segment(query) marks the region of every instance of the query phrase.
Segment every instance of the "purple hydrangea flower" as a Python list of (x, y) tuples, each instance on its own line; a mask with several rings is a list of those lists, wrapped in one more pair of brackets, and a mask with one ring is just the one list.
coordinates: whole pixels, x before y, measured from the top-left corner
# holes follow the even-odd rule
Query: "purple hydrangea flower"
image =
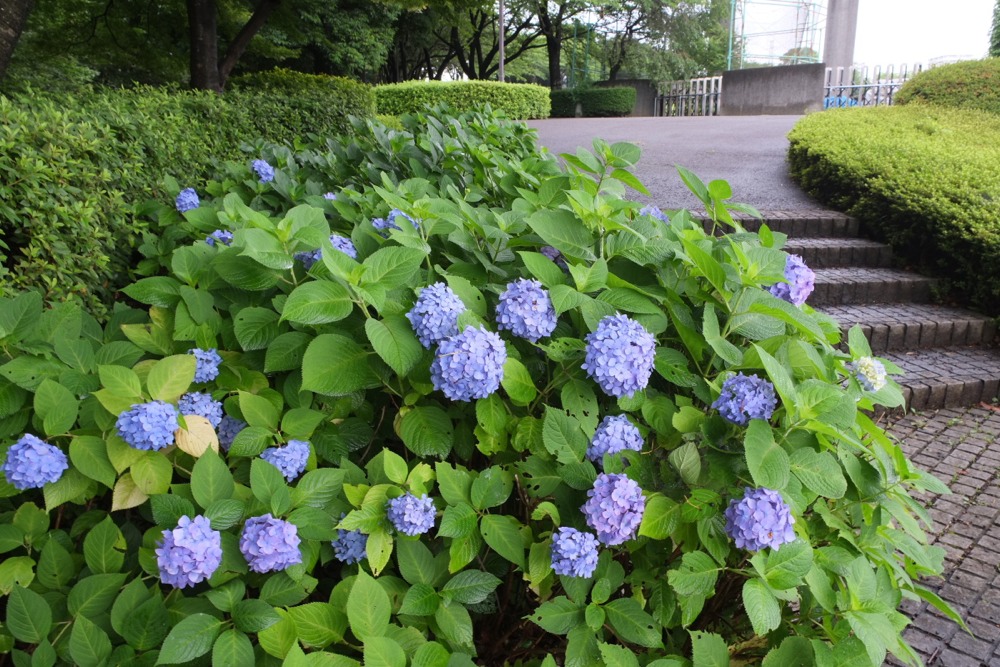
[(468, 326), (464, 332), (441, 341), (435, 358), (430, 368), (432, 385), (452, 400), (468, 401), (489, 396), (498, 389), (503, 377), (507, 354), (504, 342), (498, 335), (483, 328)]
[(619, 398), (632, 395), (646, 387), (653, 369), (656, 343), (655, 338), (638, 322), (622, 314), (607, 316), (600, 321), (596, 330), (586, 336), (586, 351), (585, 362), (581, 367), (594, 379), (606, 394)]
[(193, 586), (211, 577), (222, 562), (221, 533), (211, 528), (210, 519), (199, 515), (192, 519), (187, 516), (180, 517), (176, 529), (162, 531), (162, 541), (155, 551), (161, 582), (179, 588)]
[(593, 576), (598, 564), (598, 552), (599, 542), (593, 534), (566, 527), (561, 527), (553, 534), (551, 552), (551, 561), (553, 570), (557, 575), (586, 578)]
[(217, 429), (220, 445), (226, 452), (231, 447), (235, 438), (243, 429), (247, 427), (247, 424), (241, 420), (236, 419), (228, 415), (224, 415)]
[(605, 454), (615, 454), (624, 450), (641, 451), (644, 441), (638, 428), (625, 415), (605, 416), (597, 428), (586, 453), (587, 458), (594, 462), (601, 462)]
[(804, 304), (814, 288), (815, 274), (812, 270), (808, 268), (800, 256), (792, 254), (788, 256), (784, 273), (787, 282), (777, 283), (771, 286), (769, 290), (774, 296), (789, 302), (797, 306)]
[(388, 238), (388, 229), (402, 230), (396, 222), (397, 218), (402, 217), (409, 221), (415, 229), (419, 230), (419, 224), (415, 219), (398, 209), (392, 209), (386, 218), (374, 218), (372, 221), (373, 226), (383, 238)]
[(557, 249), (551, 246), (544, 246), (540, 249), (540, 253), (549, 259), (564, 271), (568, 271), (568, 265), (562, 253)]
[(261, 183), (267, 183), (272, 181), (275, 175), (274, 168), (266, 161), (261, 159), (253, 160), (252, 167), (253, 171), (256, 173)]
[(665, 223), (669, 223), (669, 217), (664, 213), (655, 205), (648, 205), (639, 210), (639, 214), (643, 216), (649, 216), (659, 220)]
[(537, 280), (527, 280), (522, 278), (508, 284), (505, 292), (500, 295), (496, 315), (498, 329), (511, 331), (515, 335), (533, 342), (550, 335), (556, 327), (558, 318), (548, 293)]
[(208, 420), (211, 424), (213, 428), (217, 428), (220, 424), (224, 414), (222, 402), (214, 400), (210, 394), (203, 392), (191, 392), (183, 395), (178, 402), (178, 408), (181, 414), (186, 416), (191, 415), (200, 416)]
[(337, 195), (332, 192), (328, 192), (323, 195), (324, 199), (331, 201), (336, 201), (337, 199)]
[(194, 355), (196, 360), (196, 370), (194, 378), (195, 382), (203, 383), (212, 381), (218, 377), (219, 369), (222, 359), (215, 348), (207, 350), (196, 348), (188, 351), (188, 353)]
[(457, 320), (460, 314), (466, 310), (465, 305), (446, 283), (439, 282), (422, 289), (414, 306), (406, 315), (415, 333), (423, 346), (428, 349), (442, 340), (458, 334)]
[(231, 231), (219, 229), (212, 232), (204, 241), (209, 245), (214, 247), (217, 242), (225, 246), (230, 246), (233, 240), (233, 234)]
[(398, 532), (411, 536), (415, 536), (428, 532), (434, 526), (436, 510), (432, 500), (425, 494), (418, 498), (411, 493), (407, 493), (402, 496), (390, 499), (387, 505), (387, 517)]
[(295, 524), (274, 517), (269, 513), (264, 515), (248, 519), (241, 534), (239, 546), (251, 570), (258, 573), (281, 571), (302, 562), (302, 557), (299, 548), (300, 541)]
[(725, 380), (719, 397), (712, 405), (724, 418), (737, 425), (746, 425), (750, 419), (769, 420), (776, 408), (777, 400), (772, 382), (754, 375), (746, 375), (739, 373)]
[(58, 447), (45, 442), (32, 434), (26, 434), (8, 449), (6, 459), (2, 467), (2, 471), (8, 482), (17, 489), (42, 488), (47, 484), (57, 482), (68, 467), (68, 458)]
[(120, 437), (133, 448), (145, 450), (158, 450), (174, 444), (174, 434), (179, 429), (178, 410), (172, 405), (159, 400), (145, 403), (135, 404), (127, 411), (120, 414), (116, 422), (116, 428)]
[(175, 200), (175, 205), (177, 212), (183, 213), (200, 207), (200, 199), (195, 189), (191, 188), (186, 188), (179, 193)]
[(338, 529), (338, 538), (332, 541), (332, 545), (336, 559), (346, 564), (353, 564), (359, 562), (367, 557), (366, 546), (367, 540), (367, 536), (358, 530), (350, 530)]
[(357, 259), (357, 250), (351, 239), (335, 234), (328, 237), (333, 247), (333, 248), (347, 255), (353, 259)]
[(270, 463), (280, 470), (288, 482), (292, 482), (305, 470), (310, 453), (310, 442), (292, 439), (285, 446), (268, 448), (259, 456), (264, 460)]
[(887, 374), (884, 365), (879, 361), (872, 357), (862, 357), (853, 363), (853, 368), (856, 378), (866, 391), (875, 392), (883, 388), (887, 382)]
[(783, 544), (796, 540), (793, 527), (795, 520), (779, 492), (763, 488), (753, 489), (746, 487), (743, 499), (733, 499), (725, 512), (727, 534), (735, 541), (737, 548), (757, 551), (767, 547), (777, 549)]
[(638, 484), (623, 474), (600, 473), (595, 481), (593, 488), (587, 492), (588, 500), (581, 508), (588, 525), (597, 533), (598, 541), (608, 545), (617, 545), (634, 538), (641, 522), (645, 507), (645, 498)]
[(293, 259), (300, 261), (303, 265), (305, 270), (309, 271), (316, 262), (320, 261), (322, 257), (322, 253), (321, 249), (314, 249), (316, 250), (298, 252), (293, 255)]

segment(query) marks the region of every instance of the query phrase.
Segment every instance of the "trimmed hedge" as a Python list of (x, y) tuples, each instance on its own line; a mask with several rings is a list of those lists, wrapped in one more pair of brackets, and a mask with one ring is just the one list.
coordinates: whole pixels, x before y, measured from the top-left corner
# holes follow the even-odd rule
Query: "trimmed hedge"
[(836, 110), (810, 115), (799, 121), (790, 134), (789, 160), (793, 178), (814, 197), (826, 204), (855, 216), (877, 239), (890, 243), (897, 254), (923, 270), (942, 278), (955, 295), (993, 315), (1000, 315), (1000, 275), (993, 269), (1000, 264), (1000, 117), (981, 112), (913, 105), (909, 106)]
[(631, 87), (603, 87), (567, 89), (551, 91), (552, 117), (574, 117), (576, 113), (576, 106), (579, 102), (584, 117), (619, 117), (629, 115), (635, 106), (636, 98), (636, 90)]
[(902, 105), (918, 102), (958, 108), (981, 110), (1000, 114), (1000, 58), (991, 58), (983, 60), (962, 62), (943, 66), (921, 72), (903, 85), (895, 99), (897, 103)]
[(519, 84), (479, 81), (441, 82), (437, 81), (413, 81), (377, 86), (374, 90), (378, 114), (399, 115), (418, 112), (443, 103), (460, 110), (467, 110), (488, 105), (494, 110), (502, 111), (511, 119), (530, 119), (547, 118), (550, 114), (549, 92), (547, 88), (532, 84)]
[(339, 83), (326, 94), (242, 90), (224, 95), (193, 91), (180, 92), (146, 87), (126, 90), (107, 90), (80, 96), (62, 96), (58, 99), (0, 96), (0, 295), (24, 288), (39, 288), (48, 299), (80, 298), (95, 312), (100, 314), (113, 291), (127, 280), (133, 252), (146, 224), (135, 214), (138, 204), (164, 194), (159, 182), (171, 174), (184, 186), (200, 182), (214, 172), (213, 161), (248, 159), (241, 147), (260, 138), (288, 144), (307, 134), (330, 135), (349, 130), (348, 114), (372, 115), (371, 98), (360, 95), (341, 96)]

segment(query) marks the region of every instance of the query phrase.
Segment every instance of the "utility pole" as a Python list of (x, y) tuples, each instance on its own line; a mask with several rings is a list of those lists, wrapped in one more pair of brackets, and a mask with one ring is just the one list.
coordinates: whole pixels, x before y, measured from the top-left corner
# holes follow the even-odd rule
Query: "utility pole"
[(505, 82), (505, 0), (499, 0), (499, 15), (498, 19), (499, 27), (499, 57), (498, 82)]

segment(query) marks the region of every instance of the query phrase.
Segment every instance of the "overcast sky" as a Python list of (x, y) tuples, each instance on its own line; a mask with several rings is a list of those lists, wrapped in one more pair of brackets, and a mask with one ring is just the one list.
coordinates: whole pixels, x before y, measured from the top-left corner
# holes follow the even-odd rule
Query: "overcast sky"
[(869, 0), (860, 0), (855, 57), (855, 62), (873, 65), (880, 64), (927, 63), (930, 59), (943, 56), (968, 56), (979, 58), (986, 56), (994, 0)]

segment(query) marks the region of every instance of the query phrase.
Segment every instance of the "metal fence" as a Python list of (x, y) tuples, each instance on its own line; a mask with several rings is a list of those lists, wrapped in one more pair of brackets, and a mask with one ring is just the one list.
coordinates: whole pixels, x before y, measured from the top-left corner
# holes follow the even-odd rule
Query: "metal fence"
[(656, 99), (655, 116), (711, 116), (718, 115), (722, 86), (722, 76), (714, 76), (677, 81), (665, 82), (660, 87), (661, 93)]
[(880, 66), (873, 67), (827, 68), (824, 89), (824, 108), (892, 105), (896, 94), (905, 82), (923, 69), (922, 64), (911, 67), (904, 65), (898, 69), (891, 65), (884, 69)]

